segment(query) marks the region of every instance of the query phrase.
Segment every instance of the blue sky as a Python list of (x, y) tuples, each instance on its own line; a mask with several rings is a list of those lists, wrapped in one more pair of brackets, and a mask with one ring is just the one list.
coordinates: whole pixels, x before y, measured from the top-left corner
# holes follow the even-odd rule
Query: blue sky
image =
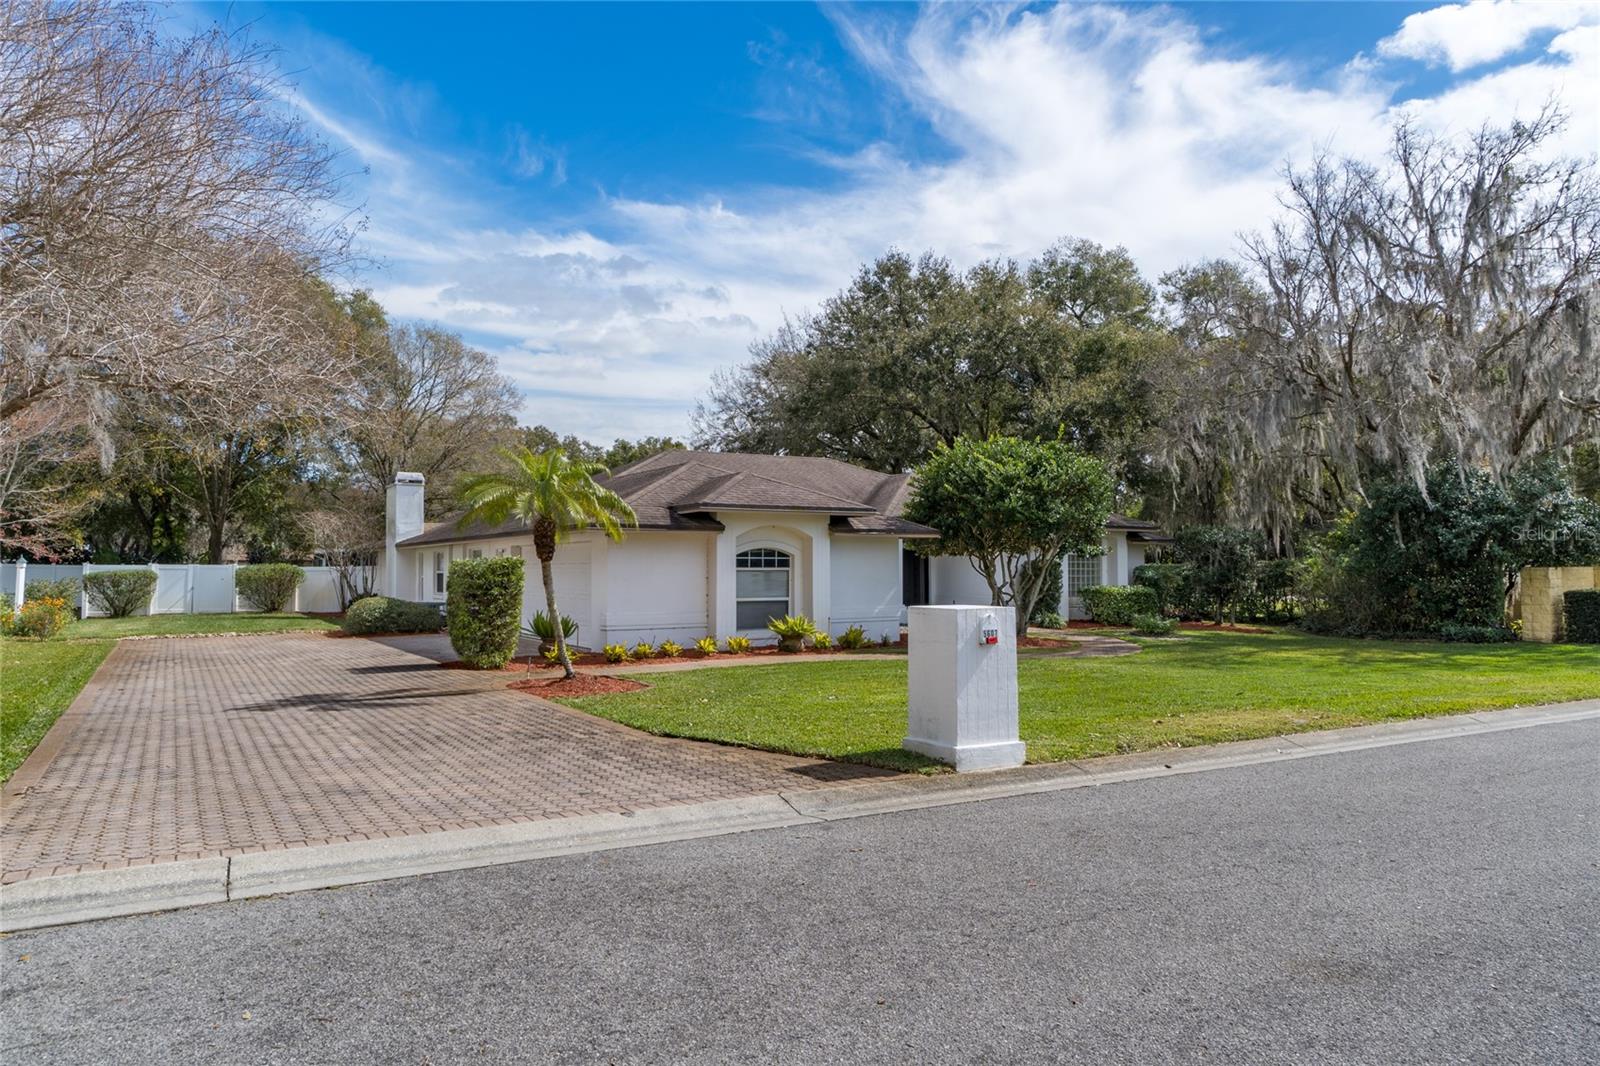
[(593, 438), (687, 432), (689, 411), (715, 369), (739, 363), (751, 342), (845, 286), (858, 265), (890, 247), (937, 250), (964, 264), (995, 254), (1026, 258), (1068, 234), (1128, 247), (1151, 276), (1202, 256), (1231, 254), (1239, 233), (1270, 221), (1281, 165), (1321, 149), (1376, 157), (1397, 115), (1455, 132), (1529, 113), (1555, 97), (1573, 116), (1561, 150), (1592, 155), (1600, 145), (1600, 5), (1477, 1), (1469, 5), (1318, 3), (1028, 6), (724, 4), (202, 4), (174, 17), (223, 23), (277, 46), (294, 106), (352, 165), (351, 199), (362, 204), (370, 265), (348, 281), (371, 289), (396, 317), (441, 321), (497, 356), (525, 393), (524, 419)]

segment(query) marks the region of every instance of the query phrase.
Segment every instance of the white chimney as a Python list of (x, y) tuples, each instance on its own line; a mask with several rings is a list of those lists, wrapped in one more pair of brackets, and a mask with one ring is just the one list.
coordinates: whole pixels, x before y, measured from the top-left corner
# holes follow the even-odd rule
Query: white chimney
[(418, 594), (413, 583), (403, 583), (397, 544), (424, 531), (424, 475), (416, 472), (399, 472), (386, 490), (385, 575), (386, 595), (399, 598), (413, 598)]

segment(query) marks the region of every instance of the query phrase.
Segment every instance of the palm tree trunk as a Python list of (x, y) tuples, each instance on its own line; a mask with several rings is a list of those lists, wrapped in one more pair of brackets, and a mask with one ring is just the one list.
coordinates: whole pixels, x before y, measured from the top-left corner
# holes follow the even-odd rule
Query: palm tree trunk
[(553, 582), (553, 551), (549, 555), (539, 554), (541, 574), (545, 589), (548, 617), (553, 620), (553, 628), (556, 642), (558, 661), (564, 670), (564, 679), (571, 679), (576, 675), (570, 660)]

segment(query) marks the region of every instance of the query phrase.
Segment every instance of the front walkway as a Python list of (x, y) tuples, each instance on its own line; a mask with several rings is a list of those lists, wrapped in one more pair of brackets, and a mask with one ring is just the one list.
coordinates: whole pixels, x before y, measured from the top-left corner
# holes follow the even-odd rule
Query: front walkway
[(630, 810), (821, 787), (888, 773), (864, 767), (651, 736), (505, 689), (506, 677), (445, 669), (388, 641), (298, 635), (121, 641), (35, 754), (8, 783), (0, 843), (0, 883), (98, 869)]

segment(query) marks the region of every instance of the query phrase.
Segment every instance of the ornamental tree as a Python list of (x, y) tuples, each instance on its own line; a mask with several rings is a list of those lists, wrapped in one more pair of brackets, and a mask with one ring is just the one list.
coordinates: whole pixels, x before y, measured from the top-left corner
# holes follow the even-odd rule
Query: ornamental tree
[(980, 440), (964, 437), (940, 447), (915, 473), (906, 518), (938, 528), (941, 538), (918, 546), (929, 554), (964, 556), (987, 583), (994, 606), (1014, 606), (1018, 635), (1023, 634), (1051, 567), (1027, 565), (1031, 559), (1054, 560), (1064, 552), (1088, 554), (1099, 550), (1113, 495), (1113, 482), (1105, 464), (1060, 441), (1029, 441), (1006, 436)]

